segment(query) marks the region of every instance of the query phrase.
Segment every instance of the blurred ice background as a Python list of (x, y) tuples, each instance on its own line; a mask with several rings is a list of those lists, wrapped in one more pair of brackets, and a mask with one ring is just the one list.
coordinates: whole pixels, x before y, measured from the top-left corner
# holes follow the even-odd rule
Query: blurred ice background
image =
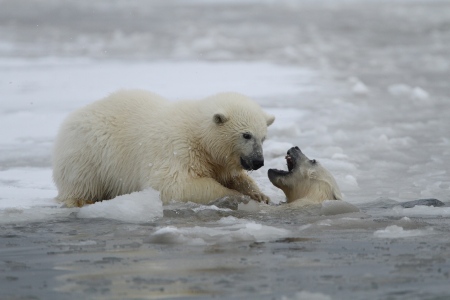
[[(443, 299), (450, 297), (447, 286), (449, 278), (450, 182), (450, 1), (405, 1), (345, 0), (335, 1), (201, 1), (117, 1), (0, 0), (0, 299), (146, 299), (160, 298), (349, 299)], [(120, 88), (145, 88), (173, 100), (204, 97), (221, 91), (236, 91), (252, 97), (277, 118), (265, 144), (265, 167), (251, 174), (275, 205), (283, 200), (283, 193), (271, 185), (266, 176), (268, 168), (285, 168), (284, 153), (295, 144), (310, 157), (318, 159), (334, 174), (346, 201), (361, 208), (361, 212), (335, 215), (319, 210), (291, 211), (255, 205), (236, 212), (191, 204), (174, 204), (162, 208), (157, 192), (149, 190), (79, 209), (64, 209), (52, 199), (57, 193), (51, 177), (51, 150), (58, 126), (67, 114)], [(399, 203), (420, 198), (438, 198), (447, 206), (403, 208)]]

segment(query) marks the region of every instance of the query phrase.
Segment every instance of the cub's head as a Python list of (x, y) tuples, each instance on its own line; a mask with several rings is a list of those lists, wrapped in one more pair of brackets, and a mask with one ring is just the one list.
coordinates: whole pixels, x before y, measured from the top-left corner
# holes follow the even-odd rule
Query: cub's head
[(273, 169), (269, 169), (268, 174), (269, 179), (274, 185), (282, 190), (285, 193), (288, 203), (298, 199), (307, 198), (314, 202), (321, 202), (324, 200), (342, 200), (342, 196), (338, 186), (335, 180), (329, 171), (322, 166), (317, 160), (308, 158), (298, 147), (293, 147), (287, 151), (286, 159), (288, 171)]
[(215, 109), (211, 117), (209, 135), (206, 139), (209, 144), (208, 148), (211, 155), (219, 163), (226, 166), (231, 169), (257, 170), (264, 165), (264, 159), (262, 146), (267, 134), (267, 127), (271, 125), (274, 121), (274, 116), (268, 114), (263, 111), (260, 106), (250, 99), (242, 95), (228, 93), (230, 94), (220, 94), (211, 99), (212, 105)]

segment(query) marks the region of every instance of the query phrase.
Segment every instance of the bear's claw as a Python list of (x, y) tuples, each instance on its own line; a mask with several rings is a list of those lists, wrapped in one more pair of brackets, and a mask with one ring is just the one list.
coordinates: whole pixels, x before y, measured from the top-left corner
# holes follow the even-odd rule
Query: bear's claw
[(262, 193), (253, 193), (249, 195), (252, 199), (256, 201), (261, 202), (268, 204), (270, 200), (270, 198)]

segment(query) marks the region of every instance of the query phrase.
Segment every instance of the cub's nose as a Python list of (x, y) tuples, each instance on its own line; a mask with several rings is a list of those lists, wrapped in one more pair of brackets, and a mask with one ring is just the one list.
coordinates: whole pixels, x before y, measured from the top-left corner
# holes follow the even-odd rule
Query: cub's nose
[(262, 159), (256, 159), (252, 161), (253, 169), (256, 170), (262, 167), (263, 165), (264, 167), (264, 160)]
[(301, 151), (299, 147), (297, 146), (290, 148), (287, 152), (288, 155), (290, 155), (294, 152), (300, 152), (301, 154)]

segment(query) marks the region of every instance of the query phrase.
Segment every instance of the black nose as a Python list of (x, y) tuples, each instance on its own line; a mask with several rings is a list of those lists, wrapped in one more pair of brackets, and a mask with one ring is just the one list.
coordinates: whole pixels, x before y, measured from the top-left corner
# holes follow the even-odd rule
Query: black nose
[(291, 155), (292, 153), (292, 151), (294, 151), (294, 153), (297, 152), (293, 150), (295, 150), (299, 150), (297, 151), (301, 152), (300, 148), (297, 146), (290, 148), (287, 152), (288, 155)]
[(262, 159), (256, 159), (252, 161), (253, 169), (256, 170), (262, 167), (263, 165), (264, 167), (264, 160)]

